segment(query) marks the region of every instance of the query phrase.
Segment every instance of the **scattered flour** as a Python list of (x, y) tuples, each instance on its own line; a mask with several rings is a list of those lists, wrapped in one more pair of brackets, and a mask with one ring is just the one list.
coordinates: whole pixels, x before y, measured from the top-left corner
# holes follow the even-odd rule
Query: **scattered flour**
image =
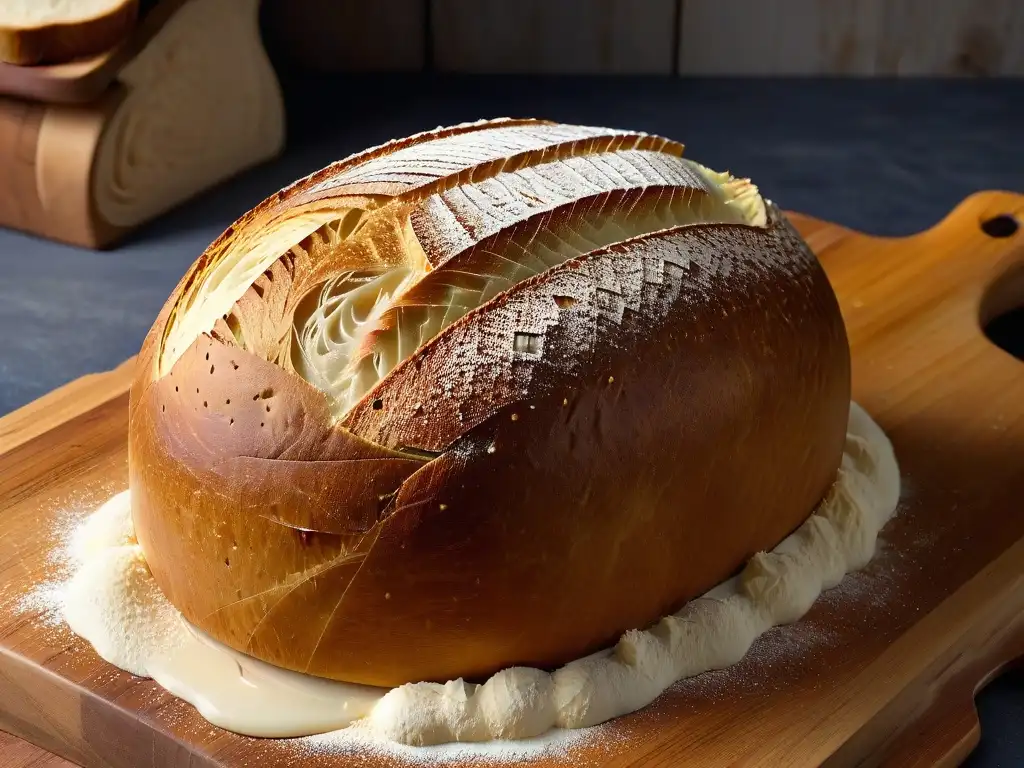
[[(77, 494), (63, 500), (50, 511), (48, 530), (50, 546), (45, 558), (47, 579), (37, 584), (32, 591), (19, 595), (16, 603), (10, 606), (5, 599), (4, 609), (12, 609), (18, 614), (33, 614), (37, 625), (51, 629), (68, 629), (62, 613), (68, 582), (81, 563), (74, 553), (76, 538), (83, 527), (83, 519), (87, 516), (86, 509), (94, 508), (92, 500), (95, 496), (89, 493)], [(95, 491), (102, 496), (109, 495), (110, 489), (105, 486)], [(92, 514), (99, 513), (98, 508)]]
[(48, 627), (57, 627), (64, 624), (62, 610), (65, 599), (64, 592), (65, 584), (59, 580), (38, 585), (34, 590), (25, 594), (17, 604), (17, 613), (37, 615), (38, 624)]
[[(898, 467), (889, 440), (864, 411), (853, 403), (843, 459), (833, 491), (805, 523), (773, 551), (756, 555), (739, 576), (724, 583), (647, 629), (627, 631), (614, 647), (573, 662), (553, 672), (524, 668), (504, 669), (479, 686), (456, 679), (445, 684), (421, 683), (360, 692), (355, 724), (340, 730), (319, 726), (287, 734), (264, 733), (230, 711), (230, 698), (213, 707), (205, 675), (186, 685), (161, 681), (161, 662), (198, 637), (158, 590), (132, 533), (129, 492), (115, 496), (77, 530), (69, 548), (79, 568), (63, 593), (65, 617), (73, 630), (91, 642), (103, 658), (138, 675), (149, 675), (192, 704), (212, 723), (250, 735), (301, 735), (322, 731), (300, 741), (307, 750), (340, 754), (379, 751), (425, 762), (465, 759), (509, 761), (568, 749), (604, 722), (644, 707), (678, 681), (735, 664), (745, 656), (756, 638), (774, 627), (798, 620), (824, 590), (836, 586), (847, 572), (862, 568), (875, 554), (876, 536), (898, 505), (900, 486)], [(347, 703), (354, 700), (347, 686), (278, 670), (275, 674), (290, 677), (279, 687), (271, 680), (265, 692), (277, 711), (288, 711), (293, 695), (326, 697), (334, 685)], [(256, 669), (263, 662), (225, 653), (223, 664)], [(338, 714), (338, 728), (354, 719), (352, 711)]]
[(372, 755), (400, 759), (407, 764), (438, 765), (471, 761), (475, 764), (529, 763), (569, 755), (573, 749), (584, 745), (593, 746), (603, 734), (601, 726), (575, 730), (552, 729), (538, 737), (513, 740), (494, 740), (482, 742), (451, 742), (425, 746), (411, 746), (393, 741), (376, 732), (364, 719), (345, 729), (300, 739), (297, 744), (304, 756), (348, 756), (365, 758)]
[(141, 548), (135, 540), (131, 518), (129, 492), (125, 491), (112, 497), (71, 533), (64, 555), (75, 570), (69, 582), (36, 595), (62, 599), (63, 617), (73, 631), (91, 642), (98, 654), (113, 665), (137, 675), (146, 676), (145, 657), (153, 647), (165, 642), (168, 635), (168, 621), (174, 621), (176, 612), (163, 597), (150, 574)]

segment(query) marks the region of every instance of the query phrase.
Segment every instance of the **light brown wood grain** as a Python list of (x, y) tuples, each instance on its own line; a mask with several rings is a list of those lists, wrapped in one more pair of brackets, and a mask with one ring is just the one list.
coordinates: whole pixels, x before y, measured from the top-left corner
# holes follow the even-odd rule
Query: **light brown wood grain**
[(426, 3), (422, 0), (389, 0), (385, 2), (342, 2), (318, 0), (265, 0), (265, 10), (267, 45), (280, 53), (279, 58), (306, 71), (325, 72), (354, 71), (417, 71), (424, 68), (427, 35), (426, 18)]
[(769, 0), (762, 2), (723, 3), (718, 0), (681, 0), (679, 70), (684, 75), (952, 75), (1017, 76), (1024, 74), (1024, 6), (1017, 0)]
[(87, 247), (102, 247), (114, 241), (124, 230), (111, 225), (96, 214), (93, 204), (93, 163), (109, 119), (119, 106), (124, 94), (123, 89), (114, 87), (106, 90), (97, 101), (89, 105), (45, 104), (0, 97), (0, 167), (11, 168), (11, 173), (0, 175), (0, 226), (28, 231), (50, 239)]
[(672, 73), (676, 0), (523, 0), (516, 2), (501, 0), (431, 0), (431, 20), (433, 63), (438, 70), (449, 72), (530, 73)]
[[(542, 761), (546, 765), (664, 766), (738, 764), (752, 765), (955, 764), (975, 745), (979, 733), (972, 695), (1006, 664), (1024, 653), (1024, 487), (1024, 363), (989, 343), (980, 326), (981, 314), (1024, 304), (1024, 231), (1002, 239), (986, 236), (979, 225), (992, 215), (1009, 214), (1024, 220), (1024, 196), (985, 192), (969, 199), (935, 228), (907, 239), (872, 238), (805, 217), (793, 217), (822, 260), (840, 300), (854, 355), (854, 397), (879, 421), (893, 440), (905, 482), (901, 509), (883, 532), (880, 554), (865, 570), (822, 597), (798, 624), (770, 631), (736, 666), (682, 682), (646, 709), (603, 726), (594, 736)], [(21, 602), (26, 591), (52, 576), (50, 553), (65, 534), (68, 509), (79, 515), (126, 485), (127, 377), (114, 375), (88, 383), (92, 408), (57, 405), (84, 389), (69, 387), (54, 395), (42, 412), (65, 408), (68, 419), (8, 441), (0, 456), (0, 727), (87, 766), (274, 766), (396, 765), (403, 762), (376, 754), (350, 760), (312, 753), (295, 742), (250, 740), (210, 727), (192, 709), (152, 684), (111, 668), (63, 627), (43, 624)], [(8, 425), (32, 421), (16, 412)]]
[(88, 375), (77, 379), (49, 393), (27, 405), (0, 418), (0, 456), (51, 429), (80, 415), (111, 399), (111, 397), (128, 391), (133, 373), (135, 358), (130, 358), (111, 371)]
[(6, 733), (0, 732), (0, 768), (72, 768), (73, 764), (28, 742)]

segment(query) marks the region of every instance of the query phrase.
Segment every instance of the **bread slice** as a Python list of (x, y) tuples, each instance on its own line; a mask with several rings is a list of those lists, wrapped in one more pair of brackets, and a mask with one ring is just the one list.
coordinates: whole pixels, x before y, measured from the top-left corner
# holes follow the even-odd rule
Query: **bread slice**
[(139, 0), (4, 0), (0, 5), (0, 61), (18, 65), (57, 64), (111, 49), (127, 36), (135, 24), (138, 14)]

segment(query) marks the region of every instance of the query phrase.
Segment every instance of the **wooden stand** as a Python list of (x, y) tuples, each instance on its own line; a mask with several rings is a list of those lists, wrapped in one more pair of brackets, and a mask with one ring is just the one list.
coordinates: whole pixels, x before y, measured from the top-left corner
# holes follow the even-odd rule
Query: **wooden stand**
[(19, 97), (0, 98), (0, 213), (0, 225), (87, 247), (108, 247), (125, 233), (241, 170), (272, 157), (283, 149), (285, 130), (283, 102), (277, 80), (259, 39), (258, 0), (165, 0), (146, 16), (133, 38), (116, 51), (81, 62), (44, 68), (0, 66), (0, 89)]
[[(1024, 651), (1024, 364), (988, 341), (981, 323), (1024, 301), (1024, 232), (1011, 226), (982, 228), (982, 222), (1004, 214), (1024, 223), (1024, 197), (995, 192), (972, 196), (932, 230), (904, 239), (873, 238), (800, 216), (793, 217), (821, 259), (836, 289), (851, 339), (855, 396), (892, 438), (905, 483), (901, 508), (882, 533), (880, 552), (868, 567), (821, 597), (803, 620), (762, 635), (741, 663), (676, 684), (646, 709), (604, 725), (595, 735), (540, 761), (544, 765), (660, 766), (767, 765), (954, 765), (976, 745), (980, 733), (972, 699), (978, 689)], [(74, 520), (126, 485), (129, 365), (79, 380), (0, 420), (0, 727), (85, 766), (302, 766), (405, 765), (406, 760), (380, 753), (334, 756), (306, 751), (296, 741), (248, 739), (210, 726), (190, 707), (153, 684), (111, 667), (64, 627), (43, 623), (23, 596), (54, 577), (51, 554), (67, 534), (68, 515)]]

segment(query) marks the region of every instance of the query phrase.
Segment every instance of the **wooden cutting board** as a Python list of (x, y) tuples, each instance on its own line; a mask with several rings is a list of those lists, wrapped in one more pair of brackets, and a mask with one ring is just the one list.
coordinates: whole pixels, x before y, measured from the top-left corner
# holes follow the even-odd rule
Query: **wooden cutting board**
[[(969, 198), (939, 225), (917, 237), (879, 240), (799, 215), (793, 217), (824, 264), (839, 296), (854, 352), (854, 397), (879, 421), (893, 439), (906, 487), (899, 512), (883, 533), (880, 553), (868, 567), (822, 597), (803, 621), (763, 635), (740, 665), (680, 683), (642, 712), (606, 724), (563, 752), (541, 758), (543, 765), (669, 766), (722, 764), (813, 765), (958, 763), (976, 744), (979, 733), (972, 695), (1006, 664), (1024, 656), (1024, 363), (987, 341), (981, 322), (1024, 303), (1024, 231), (1016, 232), (1012, 217), (1024, 223), (1024, 197), (989, 191)], [(127, 391), (132, 370), (128, 364), (112, 372), (78, 380), (0, 421), (0, 727), (85, 766), (401, 765), (403, 761), (380, 753), (343, 757), (312, 753), (296, 742), (251, 740), (210, 727), (191, 708), (147, 681), (113, 669), (59, 624), (43, 622), (23, 596), (53, 577), (52, 551), (72, 521), (126, 484)]]

